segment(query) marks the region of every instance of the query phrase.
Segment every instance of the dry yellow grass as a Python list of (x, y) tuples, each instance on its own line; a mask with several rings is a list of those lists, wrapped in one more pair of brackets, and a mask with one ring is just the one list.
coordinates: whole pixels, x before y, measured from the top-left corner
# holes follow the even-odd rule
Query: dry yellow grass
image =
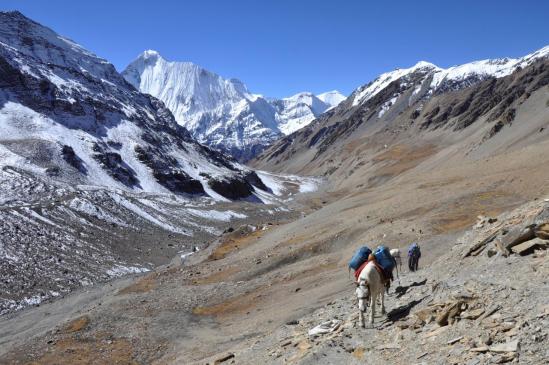
[(67, 333), (71, 333), (78, 332), (87, 327), (90, 322), (90, 320), (88, 316), (82, 316), (73, 320), (66, 325), (63, 330)]
[(210, 260), (219, 260), (224, 258), (230, 254), (234, 251), (242, 249), (252, 244), (261, 238), (266, 231), (268, 231), (268, 227), (266, 230), (257, 230), (248, 234), (239, 236), (240, 232), (236, 231), (225, 238), (221, 244), (213, 250), (209, 257)]
[(74, 338), (66, 338), (56, 342), (54, 346), (37, 359), (27, 363), (29, 365), (90, 365), (110, 364), (131, 365), (138, 364), (133, 355), (133, 350), (130, 342), (125, 339), (115, 339), (107, 341), (95, 338), (78, 339)]
[(193, 308), (193, 314), (204, 316), (212, 316), (221, 317), (234, 314), (242, 314), (250, 310), (256, 306), (261, 298), (263, 289), (259, 288), (249, 293), (243, 295), (239, 295), (217, 304), (209, 306), (201, 306)]

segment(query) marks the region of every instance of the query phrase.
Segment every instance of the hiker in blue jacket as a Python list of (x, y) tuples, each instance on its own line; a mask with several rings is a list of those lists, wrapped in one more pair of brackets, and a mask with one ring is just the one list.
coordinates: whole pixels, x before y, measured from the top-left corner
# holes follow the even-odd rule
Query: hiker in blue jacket
[(419, 258), (421, 257), (421, 253), (419, 245), (416, 243), (414, 243), (409, 247), (408, 252), (408, 266), (410, 271), (417, 271), (419, 262)]

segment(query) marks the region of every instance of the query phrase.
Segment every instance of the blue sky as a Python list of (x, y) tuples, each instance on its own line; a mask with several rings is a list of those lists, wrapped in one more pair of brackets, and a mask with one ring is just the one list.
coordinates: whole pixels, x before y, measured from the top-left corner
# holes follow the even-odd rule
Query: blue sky
[(346, 94), (382, 73), (398, 67), (408, 67), (420, 60), (426, 60), (443, 67), (479, 59), (524, 55), (549, 44), (549, 1), (464, 0), (456, 1), (433, 1), (411, 0), (400, 1), (342, 0), (338, 1), (282, 0), (119, 1), (1, 0), (0, 9), (16, 10), (70, 38), (113, 63), (120, 71), (144, 49), (156, 49), (168, 60), (191, 61), (225, 77), (235, 77), (244, 81), (252, 92), (275, 97), (287, 96), (306, 90), (318, 93), (336, 88)]

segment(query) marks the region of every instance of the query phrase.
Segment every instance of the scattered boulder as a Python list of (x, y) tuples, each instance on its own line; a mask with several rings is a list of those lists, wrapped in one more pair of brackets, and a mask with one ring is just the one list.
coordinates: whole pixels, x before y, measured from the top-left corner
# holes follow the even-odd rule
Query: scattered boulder
[(500, 232), (496, 232), (481, 241), (474, 244), (467, 249), (462, 256), (462, 258), (465, 258), (469, 256), (475, 256), (482, 252), (488, 243), (489, 243), (495, 240), (499, 233)]
[(220, 358), (216, 359), (213, 364), (215, 365), (223, 363), (229, 360), (234, 358), (235, 356), (235, 354), (234, 353), (230, 353), (225, 355)]
[(339, 329), (341, 324), (341, 320), (328, 320), (313, 328), (308, 331), (308, 336), (313, 336), (330, 333), (335, 331)]
[(519, 348), (519, 342), (518, 340), (514, 340), (506, 343), (495, 344), (495, 345), (489, 347), (490, 352), (502, 353), (517, 352)]
[(534, 252), (534, 250), (539, 249), (546, 249), (549, 245), (549, 241), (543, 240), (539, 238), (536, 238), (531, 240), (527, 241), (515, 246), (511, 249), (513, 252), (522, 256), (530, 254)]
[(480, 346), (482, 347), (471, 348), (470, 351), (473, 352), (477, 352), (481, 353), (488, 352), (489, 348), (486, 346)]
[(545, 240), (549, 240), (549, 222), (545, 222), (536, 226), (535, 231), (536, 238), (537, 237)]
[(505, 353), (494, 359), (494, 363), (500, 364), (505, 363), (507, 363), (513, 361), (517, 355), (515, 352), (511, 352), (509, 353)]
[(463, 339), (463, 336), (459, 336), (459, 337), (454, 338), (448, 341), (447, 342), (448, 345), (452, 345), (458, 342)]
[(436, 320), (437, 324), (442, 327), (455, 322), (457, 316), (463, 311), (467, 308), (467, 304), (462, 301), (456, 301), (446, 305), (442, 311), (437, 315)]
[(469, 319), (474, 320), (478, 318), (484, 313), (484, 309), (482, 308), (477, 308), (479, 309), (470, 310), (462, 313), (460, 316), (463, 319)]
[(488, 345), (488, 346), (492, 344), (492, 339), (489, 333), (483, 333), (480, 338), (480, 340), (484, 345)]
[(499, 305), (493, 305), (486, 310), (484, 314), (477, 318), (481, 321), (486, 318), (503, 308)]
[(505, 249), (509, 250), (513, 247), (527, 241), (531, 240), (536, 237), (534, 227), (534, 225), (530, 225), (523, 228), (517, 227), (512, 229), (505, 235), (501, 239), (502, 244)]
[(497, 254), (497, 250), (493, 248), (489, 248), (486, 253), (488, 257), (492, 257), (496, 255)]

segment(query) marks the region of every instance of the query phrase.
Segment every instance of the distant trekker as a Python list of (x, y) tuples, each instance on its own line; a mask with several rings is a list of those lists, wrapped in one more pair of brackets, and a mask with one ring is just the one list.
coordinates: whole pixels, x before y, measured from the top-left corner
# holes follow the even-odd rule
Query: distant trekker
[(421, 257), (421, 253), (419, 245), (416, 243), (414, 243), (409, 247), (408, 252), (408, 266), (410, 271), (417, 271), (419, 262), (419, 258)]

